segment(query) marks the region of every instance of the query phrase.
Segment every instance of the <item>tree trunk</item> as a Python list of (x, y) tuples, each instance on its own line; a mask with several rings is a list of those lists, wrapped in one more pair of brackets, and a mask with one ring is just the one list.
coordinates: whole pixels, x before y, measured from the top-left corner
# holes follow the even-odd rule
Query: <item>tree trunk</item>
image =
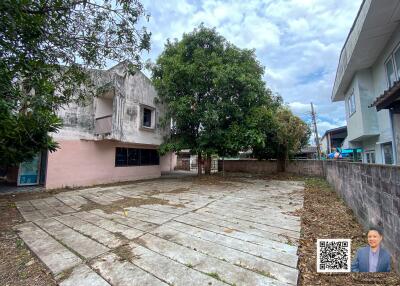
[(283, 158), (278, 158), (277, 161), (277, 172), (285, 172), (286, 166), (286, 160)]
[(288, 158), (288, 151), (286, 147), (282, 155), (283, 156), (278, 157), (277, 162), (277, 171), (280, 172), (285, 172), (286, 170), (286, 162)]
[(198, 164), (198, 174), (199, 176), (202, 175), (202, 156), (200, 151), (198, 154), (197, 162)]
[(211, 175), (211, 155), (207, 154), (206, 157), (205, 172), (206, 175)]
[(224, 170), (224, 157), (222, 157), (222, 171), (223, 177), (225, 175)]

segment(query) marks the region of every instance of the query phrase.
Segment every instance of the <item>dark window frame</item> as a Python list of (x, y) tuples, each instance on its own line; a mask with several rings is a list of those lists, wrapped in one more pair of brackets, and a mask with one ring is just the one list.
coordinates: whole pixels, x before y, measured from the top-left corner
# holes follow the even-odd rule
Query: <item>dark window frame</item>
[(148, 108), (144, 107), (143, 110), (143, 127), (148, 128), (152, 128), (152, 110)]
[(160, 165), (160, 157), (156, 149), (144, 149), (134, 148), (116, 147), (115, 156), (115, 167), (121, 167), (144, 166), (155, 166)]
[(154, 132), (156, 128), (157, 116), (156, 112), (156, 108), (148, 105), (141, 104), (140, 107), (140, 124), (139, 128), (140, 130)]

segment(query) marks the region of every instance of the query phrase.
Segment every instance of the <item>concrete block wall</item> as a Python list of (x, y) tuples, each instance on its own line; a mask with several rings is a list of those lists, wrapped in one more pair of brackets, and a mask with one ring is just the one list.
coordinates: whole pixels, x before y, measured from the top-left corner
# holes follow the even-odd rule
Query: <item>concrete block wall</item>
[(255, 160), (218, 160), (218, 170), (220, 171), (224, 170), (228, 172), (239, 172), (258, 173), (256, 174), (265, 173), (275, 173), (277, 169), (277, 160), (267, 160), (263, 161)]
[[(396, 272), (400, 272), (400, 167), (396, 166), (368, 164), (339, 161), (295, 160), (286, 162), (286, 172), (301, 175), (307, 175), (323, 177), (332, 185), (338, 194), (353, 211), (358, 220), (366, 230), (371, 225), (380, 225), (384, 230), (384, 240), (383, 244), (391, 253), (395, 263)], [(225, 161), (224, 171), (231, 172), (268, 173), (275, 173), (277, 169), (276, 161), (235, 160), (237, 161)]]
[(329, 161), (323, 162), (326, 180), (333, 186), (336, 191), (353, 211), (358, 220), (366, 229), (371, 225), (380, 225), (384, 230), (384, 239), (383, 244), (390, 252), (394, 260), (397, 272), (400, 272), (400, 167), (385, 165), (377, 165), (356, 163)]
[(286, 172), (300, 175), (317, 176), (324, 177), (325, 175), (323, 165), (323, 161), (313, 160), (294, 160), (292, 161), (287, 161), (286, 166)]

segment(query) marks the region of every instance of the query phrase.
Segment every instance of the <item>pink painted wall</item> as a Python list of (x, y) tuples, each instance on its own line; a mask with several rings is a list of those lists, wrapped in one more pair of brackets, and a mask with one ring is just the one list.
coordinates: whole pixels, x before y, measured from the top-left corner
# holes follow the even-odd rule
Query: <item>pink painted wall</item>
[(177, 164), (177, 157), (176, 153), (173, 153), (171, 152), (159, 158), (161, 159), (160, 160), (161, 172), (167, 172), (174, 171), (175, 168)]
[(156, 178), (161, 176), (161, 169), (160, 165), (154, 166), (115, 167), (115, 147), (145, 148), (149, 149), (151, 148), (142, 145), (130, 144), (123, 144), (112, 141), (96, 141), (74, 140), (64, 140), (58, 142), (60, 147), (57, 151), (48, 155), (48, 159), (46, 183), (46, 189), (50, 189), (66, 187), (87, 186), (106, 183), (127, 181), (143, 179)]

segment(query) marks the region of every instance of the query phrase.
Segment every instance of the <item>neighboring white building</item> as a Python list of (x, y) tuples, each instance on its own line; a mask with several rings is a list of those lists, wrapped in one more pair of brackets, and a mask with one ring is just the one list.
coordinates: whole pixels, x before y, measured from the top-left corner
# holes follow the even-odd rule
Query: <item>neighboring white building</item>
[(341, 53), (335, 81), (332, 96), (334, 102), (345, 101), (348, 136), (345, 141), (349, 148), (363, 148), (363, 162), (369, 163), (392, 164), (400, 163), (396, 156), (396, 143), (394, 139), (394, 132), (391, 113), (386, 108), (379, 111), (372, 105), (377, 99), (400, 78), (400, 28), (399, 24), (400, 18), (400, 0), (383, 0), (377, 1), (365, 0), (362, 4)]
[(123, 62), (107, 70), (94, 70), (90, 72), (95, 84), (103, 92), (97, 97), (89, 98), (85, 104), (72, 103), (60, 110), (58, 114), (63, 121), (63, 126), (60, 131), (51, 135), (59, 144), (59, 148), (55, 153), (44, 152), (41, 157), (31, 162), (21, 164), (18, 177), (18, 185), (42, 184), (49, 189), (65, 187), (85, 186), (115, 182), (159, 177), (162, 171), (172, 171), (176, 162), (176, 156), (170, 154), (160, 158), (157, 149), (169, 131), (169, 128), (162, 128), (159, 123), (160, 117), (164, 115), (166, 107), (156, 102), (157, 93), (150, 80), (138, 70), (134, 75), (127, 73), (127, 62)]

